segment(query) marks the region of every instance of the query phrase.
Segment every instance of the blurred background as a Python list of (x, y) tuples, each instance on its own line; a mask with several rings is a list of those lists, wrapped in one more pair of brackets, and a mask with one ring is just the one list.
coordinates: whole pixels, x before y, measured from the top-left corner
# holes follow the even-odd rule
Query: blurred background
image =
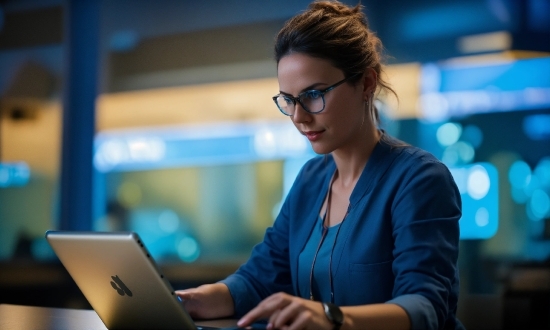
[[(309, 0), (219, 0), (99, 0), (95, 1), (27, 0), (0, 0), (0, 302), (55, 307), (91, 308), (43, 238), (47, 229), (112, 231), (128, 230), (137, 231), (176, 290), (222, 279), (246, 260), (253, 246), (261, 240), (265, 229), (273, 223), (283, 199), (303, 163), (315, 155), (308, 144), (270, 100), (278, 91), (275, 64), (272, 59), (273, 38), (286, 20), (307, 7)], [(382, 113), (382, 128), (400, 139), (430, 151), (449, 166), (463, 198), (460, 251), (461, 290), (458, 315), (468, 329), (550, 328), (550, 0), (469, 0), (363, 1), (372, 28), (384, 42), (387, 58), (386, 75), (400, 98), (380, 96), (377, 105)]]

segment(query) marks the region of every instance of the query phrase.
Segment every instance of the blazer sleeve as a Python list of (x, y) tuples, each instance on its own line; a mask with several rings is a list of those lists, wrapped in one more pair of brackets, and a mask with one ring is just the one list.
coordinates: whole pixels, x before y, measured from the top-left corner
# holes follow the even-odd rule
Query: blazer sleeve
[(461, 200), (459, 191), (447, 167), (433, 157), (422, 156), (421, 161), (403, 168), (406, 173), (392, 203), (392, 220), (394, 244), (394, 255), (393, 270), (395, 278), (392, 303), (400, 305), (409, 315), (413, 329), (436, 329), (444, 327), (450, 309), (456, 308), (456, 303), (451, 302), (457, 297), (449, 297), (457, 288), (457, 267), (459, 236), (459, 220), (461, 216)]

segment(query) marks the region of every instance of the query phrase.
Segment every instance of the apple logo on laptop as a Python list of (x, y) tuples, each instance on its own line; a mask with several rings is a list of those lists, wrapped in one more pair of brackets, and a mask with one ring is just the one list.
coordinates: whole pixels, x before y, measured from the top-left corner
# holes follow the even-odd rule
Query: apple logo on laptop
[(112, 287), (116, 290), (119, 295), (124, 296), (125, 294), (129, 296), (131, 298), (133, 294), (117, 275), (116, 276), (112, 276), (110, 277), (114, 280), (110, 282)]

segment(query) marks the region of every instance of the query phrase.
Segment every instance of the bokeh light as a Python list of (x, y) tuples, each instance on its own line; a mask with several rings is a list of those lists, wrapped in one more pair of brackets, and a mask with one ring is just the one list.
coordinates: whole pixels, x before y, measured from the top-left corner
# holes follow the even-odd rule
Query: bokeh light
[(534, 190), (529, 203), (529, 207), (532, 213), (536, 220), (541, 220), (547, 216), (550, 212), (550, 198), (548, 194), (544, 191), (540, 189)]
[(550, 157), (543, 157), (538, 163), (533, 171), (535, 176), (539, 179), (539, 183), (541, 187), (545, 189), (550, 190)]
[(462, 127), (460, 124), (454, 123), (449, 122), (442, 125), (437, 129), (436, 135), (438, 143), (443, 147), (447, 147), (452, 145), (456, 143), (459, 139), (461, 135), (462, 131)]
[(511, 165), (508, 176), (510, 183), (514, 188), (523, 189), (528, 185), (531, 180), (531, 170), (528, 164), (521, 160), (517, 160)]
[(475, 216), (475, 221), (476, 225), (480, 227), (484, 227), (488, 225), (489, 223), (489, 212), (485, 207), (481, 207), (476, 211)]
[(475, 200), (479, 200), (486, 196), (489, 191), (491, 183), (487, 171), (484, 167), (479, 165), (474, 165), (470, 170), (467, 182), (467, 191), (470, 196)]
[(277, 142), (275, 138), (274, 134), (272, 130), (266, 128), (259, 131), (254, 135), (254, 149), (257, 154), (266, 157), (271, 157), (277, 154)]
[(199, 245), (197, 241), (193, 238), (188, 236), (183, 236), (177, 244), (177, 252), (180, 259), (185, 262), (190, 262), (188, 263), (195, 261), (199, 257), (200, 253)]
[(528, 183), (524, 188), (524, 190), (527, 196), (532, 196), (533, 192), (536, 190), (540, 188), (540, 181), (537, 176), (533, 175), (532, 174)]
[(472, 145), (467, 142), (459, 141), (450, 146), (445, 149), (443, 153), (442, 160), (446, 165), (452, 166), (468, 164), (472, 162), (475, 156), (475, 151)]
[(168, 209), (161, 212), (158, 218), (159, 228), (163, 231), (167, 233), (173, 233), (178, 229), (179, 225), (179, 218), (177, 214), (173, 211)]
[(530, 196), (527, 195), (525, 189), (521, 188), (513, 187), (511, 187), (511, 194), (512, 198), (515, 202), (519, 204), (523, 204), (527, 202), (528, 201)]

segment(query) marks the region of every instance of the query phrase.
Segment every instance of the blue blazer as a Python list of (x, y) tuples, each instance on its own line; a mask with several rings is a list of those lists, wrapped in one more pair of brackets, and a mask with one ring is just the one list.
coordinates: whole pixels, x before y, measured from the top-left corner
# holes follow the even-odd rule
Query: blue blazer
[[(333, 252), (332, 269), (334, 303), (341, 306), (387, 303), (399, 304), (408, 313), (413, 329), (463, 328), (456, 317), (459, 283), (457, 263), (459, 240), (459, 220), (461, 216), (461, 201), (458, 189), (447, 167), (426, 151), (411, 146), (399, 147), (382, 139), (374, 149), (351, 195), (348, 215), (342, 224)], [(234, 301), (236, 315), (242, 315), (254, 307), (263, 299), (276, 292), (298, 295), (298, 258), (306, 243), (317, 220), (332, 176), (337, 168), (331, 155), (314, 157), (304, 165), (294, 183), (273, 226), (267, 229), (263, 241), (254, 248), (249, 260), (222, 282), (228, 286)]]

